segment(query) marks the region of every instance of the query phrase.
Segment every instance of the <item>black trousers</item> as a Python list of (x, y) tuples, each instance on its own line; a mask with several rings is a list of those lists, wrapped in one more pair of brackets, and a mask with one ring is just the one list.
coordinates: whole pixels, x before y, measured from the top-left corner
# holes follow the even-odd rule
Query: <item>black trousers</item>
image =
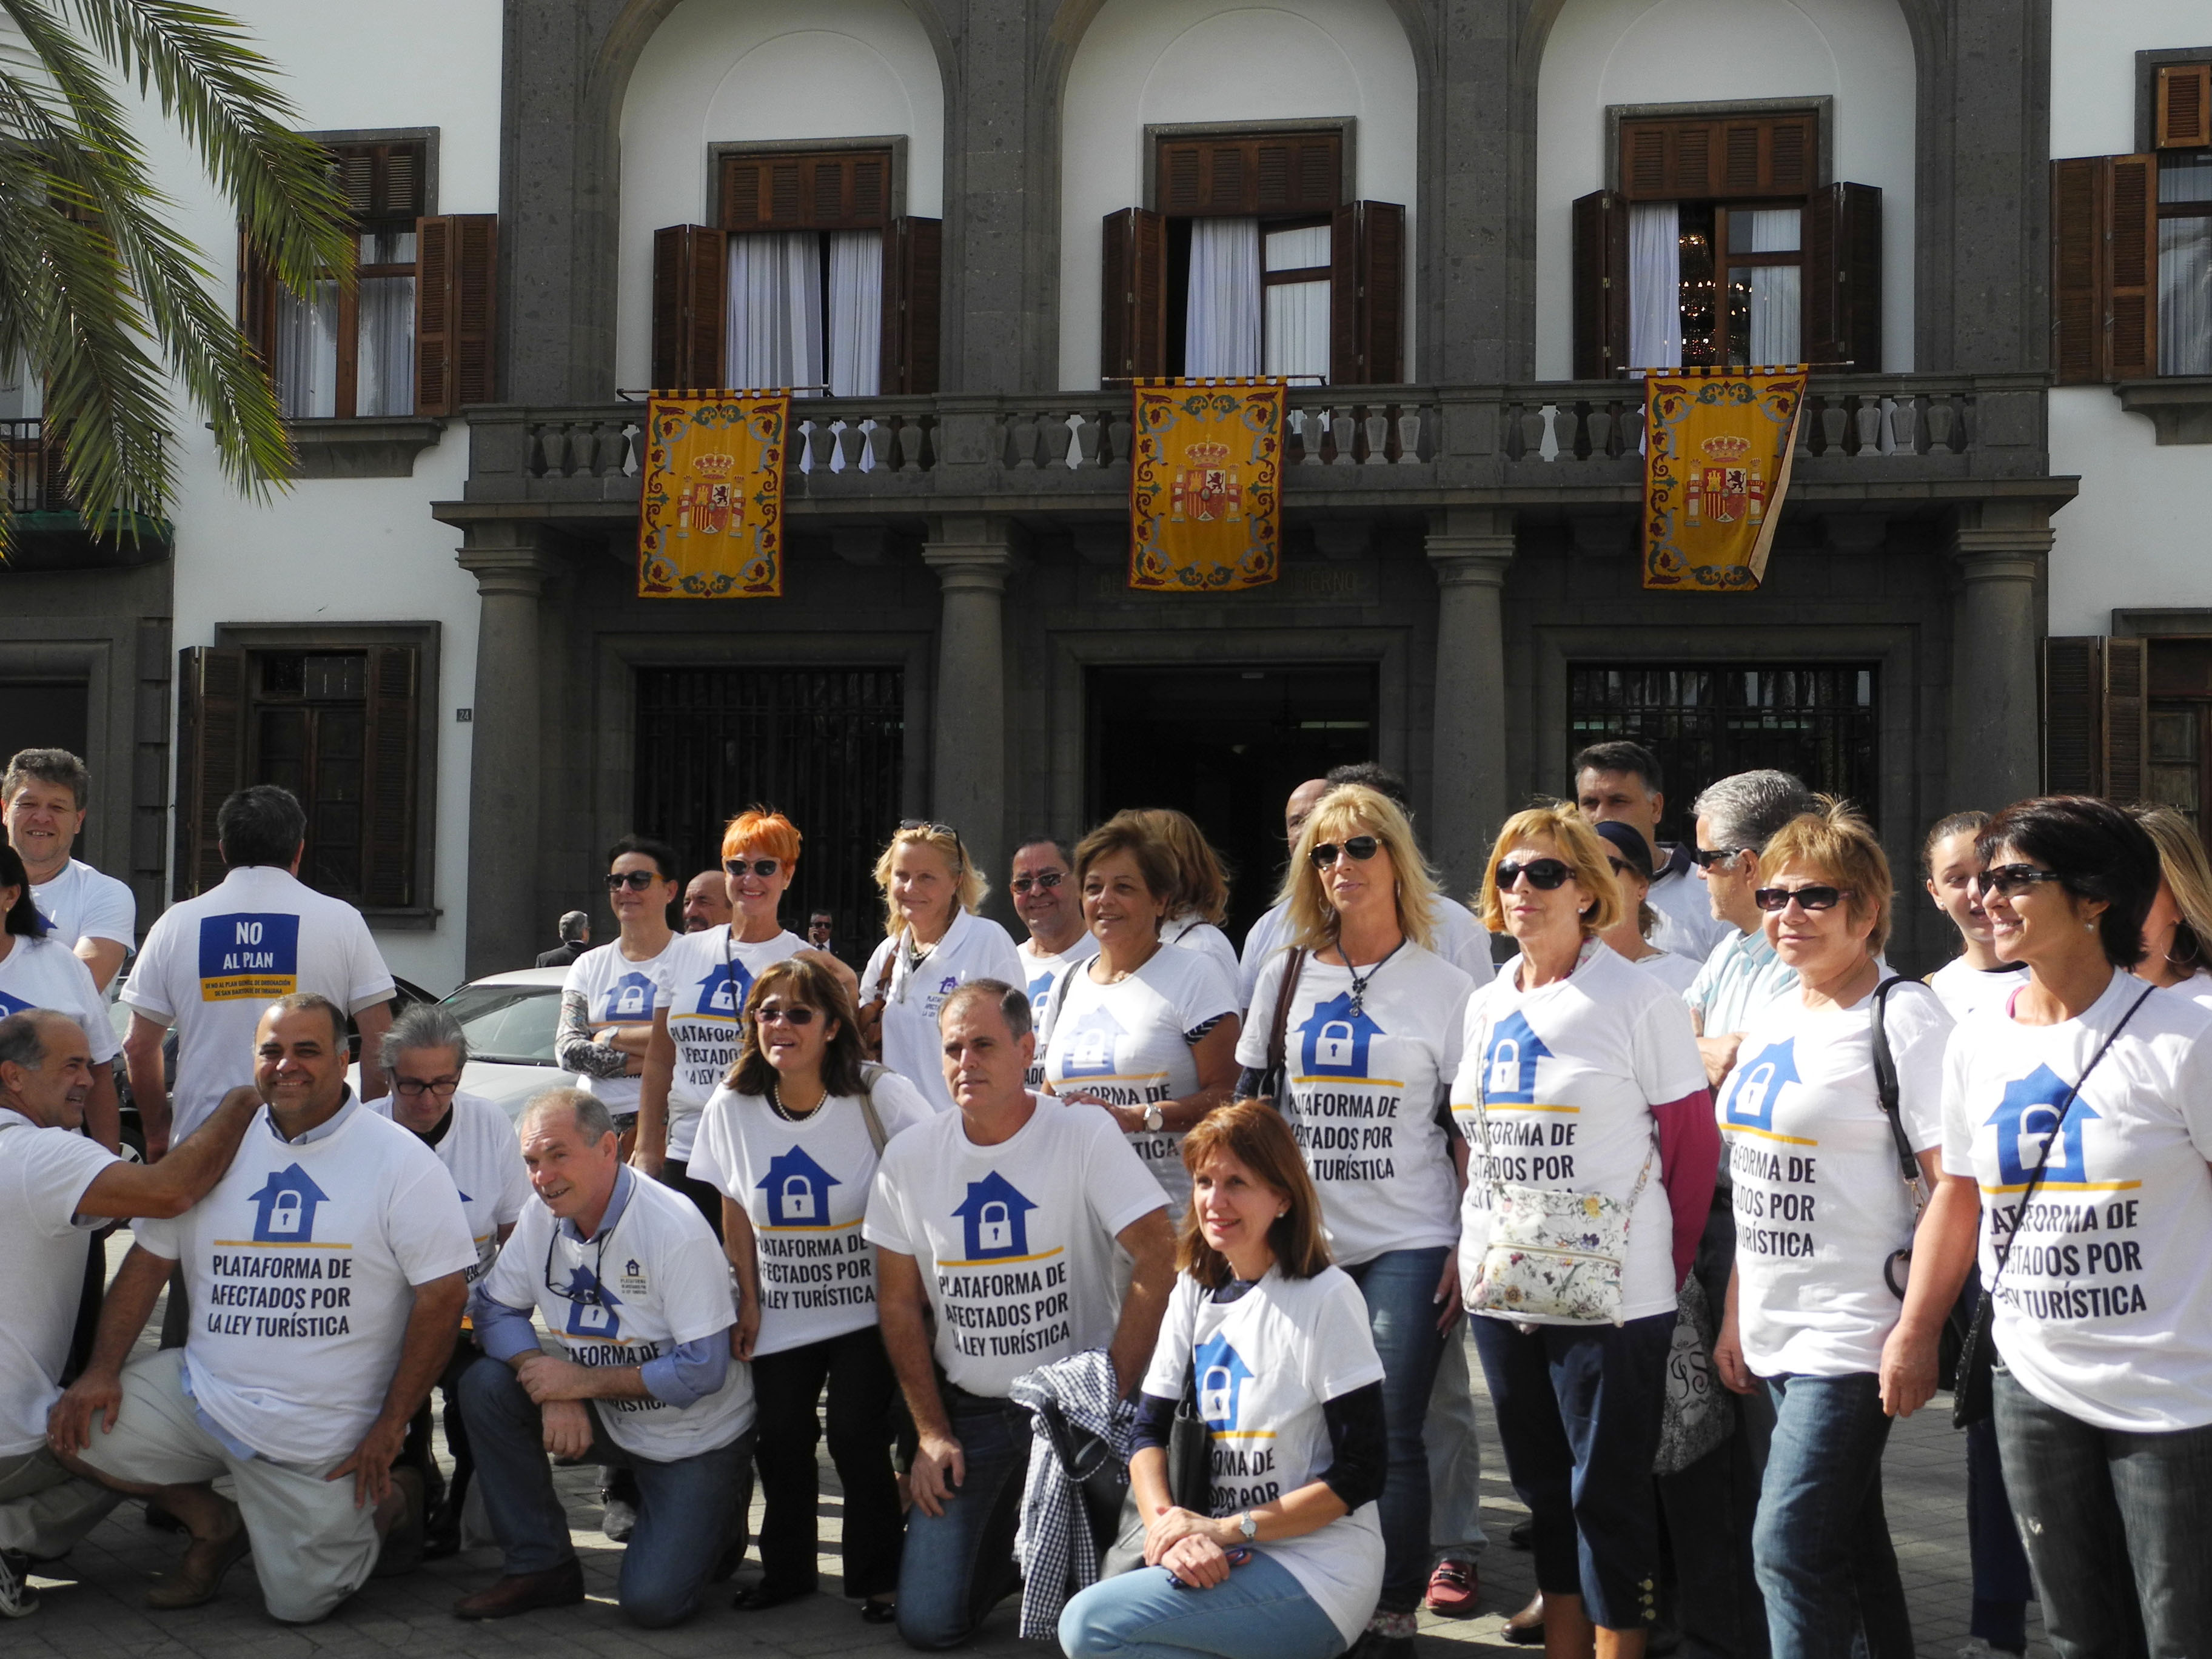
[(814, 1451), (821, 1435), (816, 1408), (827, 1383), (828, 1444), (843, 1489), (843, 1554), (847, 1595), (884, 1595), (896, 1589), (903, 1524), (884, 1425), (897, 1386), (878, 1327), (871, 1326), (836, 1337), (753, 1359), (758, 1427), (753, 1458), (766, 1507), (758, 1547), (767, 1586), (801, 1589), (815, 1584), (818, 1535), (818, 1468)]
[(426, 1497), (426, 1514), (435, 1514), (443, 1505), (457, 1518), (475, 1468), (459, 1391), (460, 1377), (483, 1355), (471, 1333), (465, 1331), (459, 1337), (453, 1353), (432, 1394), (441, 1389), (445, 1399), (444, 1425), (447, 1446), (454, 1463), (449, 1484), (439, 1468), (434, 1452), (432, 1396), (427, 1396), (412, 1419), (398, 1463), (417, 1468), (423, 1477)]
[(688, 1173), (688, 1160), (671, 1159), (664, 1160), (662, 1180), (664, 1184), (690, 1198), (706, 1219), (718, 1239), (722, 1237), (722, 1194), (709, 1183), (694, 1179)]

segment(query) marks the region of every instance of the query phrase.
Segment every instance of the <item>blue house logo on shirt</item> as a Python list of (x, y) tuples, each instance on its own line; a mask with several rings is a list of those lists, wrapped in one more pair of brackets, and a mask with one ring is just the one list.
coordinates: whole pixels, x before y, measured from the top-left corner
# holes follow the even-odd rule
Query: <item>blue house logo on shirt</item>
[(1382, 1029), (1364, 1012), (1352, 1012), (1350, 994), (1341, 993), (1316, 1006), (1298, 1029), (1303, 1034), (1303, 1068), (1307, 1074), (1364, 1079), (1368, 1075), (1370, 1038), (1382, 1034)]
[(1801, 1081), (1794, 1061), (1794, 1036), (1767, 1047), (1736, 1070), (1729, 1085), (1724, 1119), (1729, 1125), (1771, 1131), (1773, 1109), (1777, 1097), (1786, 1084)]
[(771, 1159), (765, 1176), (757, 1185), (766, 1193), (771, 1227), (823, 1227), (829, 1223), (829, 1187), (842, 1183), (797, 1146)]
[(571, 1269), (568, 1285), (564, 1293), (568, 1302), (568, 1312), (564, 1329), (569, 1336), (611, 1340), (619, 1336), (621, 1322), (617, 1310), (622, 1301), (599, 1282), (592, 1269), (580, 1263)]
[(1493, 1025), (1483, 1053), (1484, 1099), (1487, 1103), (1534, 1103), (1538, 1060), (1553, 1054), (1517, 1010)]
[(653, 1012), (656, 988), (651, 977), (643, 972), (631, 971), (612, 983), (606, 992), (604, 1018), (618, 1021), (650, 1019)]
[(744, 964), (733, 959), (725, 964), (715, 966), (697, 984), (698, 995), (694, 1011), (696, 1015), (736, 1018), (749, 993), (754, 979)]
[(1239, 1429), (1241, 1409), (1246, 1385), (1255, 1375), (1224, 1337), (1218, 1334), (1198, 1345), (1193, 1355), (1200, 1415), (1216, 1435)]
[(1104, 1006), (1093, 1006), (1069, 1028), (1069, 1041), (1062, 1066), (1062, 1078), (1109, 1077), (1116, 1074), (1115, 1041), (1126, 1032), (1121, 1023)]
[(1057, 976), (1053, 971), (1048, 970), (1029, 981), (1027, 990), (1031, 1005), (1033, 1024), (1042, 1019), (1046, 1012)]
[[(1985, 1121), (1996, 1127), (2002, 1185), (2023, 1186), (2045, 1157), (2045, 1149), (2058, 1128), (2060, 1108), (2069, 1088), (2048, 1066), (2039, 1066), (2027, 1077), (2007, 1085), (1998, 1109)], [(2087, 1180), (2083, 1145), (2084, 1121), (2101, 1116), (2078, 1097), (2066, 1115), (2059, 1145), (2051, 1150), (2042, 1180), (2048, 1184), (2079, 1184)]]
[(963, 1220), (966, 1258), (971, 1261), (1024, 1256), (1030, 1254), (1026, 1235), (1026, 1212), (1038, 1207), (995, 1170), (981, 1180), (969, 1182), (965, 1199), (951, 1212)]
[(282, 1171), (271, 1173), (259, 1190), (249, 1196), (259, 1206), (252, 1237), (256, 1243), (312, 1243), (316, 1208), (329, 1198), (296, 1162)]
[(0, 991), (0, 1018), (29, 1011), (33, 1005), (10, 996), (4, 991)]

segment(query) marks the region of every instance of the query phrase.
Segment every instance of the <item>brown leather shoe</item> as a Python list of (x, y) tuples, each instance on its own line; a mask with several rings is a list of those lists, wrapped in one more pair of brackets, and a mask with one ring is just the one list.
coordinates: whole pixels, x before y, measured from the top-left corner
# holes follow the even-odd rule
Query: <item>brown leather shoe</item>
[(230, 1568), (248, 1553), (251, 1542), (237, 1505), (227, 1500), (221, 1501), (228, 1523), (227, 1531), (211, 1540), (193, 1540), (175, 1569), (158, 1577), (143, 1595), (143, 1606), (155, 1610), (179, 1610), (200, 1606), (216, 1598)]
[(577, 1605), (586, 1599), (580, 1563), (572, 1559), (562, 1566), (537, 1574), (504, 1576), (486, 1589), (458, 1601), (452, 1610), (457, 1618), (473, 1620), (501, 1619), (542, 1608)]
[(1540, 1646), (1544, 1641), (1544, 1602), (1542, 1594), (1539, 1591), (1528, 1604), (1507, 1620), (1503, 1632), (1505, 1641), (1517, 1645)]

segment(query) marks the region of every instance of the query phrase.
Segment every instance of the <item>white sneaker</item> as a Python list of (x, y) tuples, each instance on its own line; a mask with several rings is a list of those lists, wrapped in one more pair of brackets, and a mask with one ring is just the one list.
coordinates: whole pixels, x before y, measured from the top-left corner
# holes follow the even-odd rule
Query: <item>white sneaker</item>
[(1984, 1638), (1970, 1637), (1959, 1650), (1957, 1659), (2022, 1659), (2021, 1656), (2006, 1650), (1994, 1649)]
[(20, 1618), (36, 1613), (40, 1606), (39, 1597), (27, 1583), (27, 1557), (13, 1551), (0, 1551), (0, 1617)]

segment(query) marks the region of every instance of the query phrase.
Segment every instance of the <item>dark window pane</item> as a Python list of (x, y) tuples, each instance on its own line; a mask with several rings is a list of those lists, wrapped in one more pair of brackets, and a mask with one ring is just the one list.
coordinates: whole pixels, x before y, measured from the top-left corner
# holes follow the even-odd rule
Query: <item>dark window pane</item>
[(261, 689), (264, 695), (295, 696), (303, 694), (305, 688), (307, 659), (304, 654), (294, 653), (270, 653), (259, 655)]
[(306, 696), (317, 699), (358, 699), (366, 694), (366, 657), (358, 653), (309, 655), (302, 659)]

